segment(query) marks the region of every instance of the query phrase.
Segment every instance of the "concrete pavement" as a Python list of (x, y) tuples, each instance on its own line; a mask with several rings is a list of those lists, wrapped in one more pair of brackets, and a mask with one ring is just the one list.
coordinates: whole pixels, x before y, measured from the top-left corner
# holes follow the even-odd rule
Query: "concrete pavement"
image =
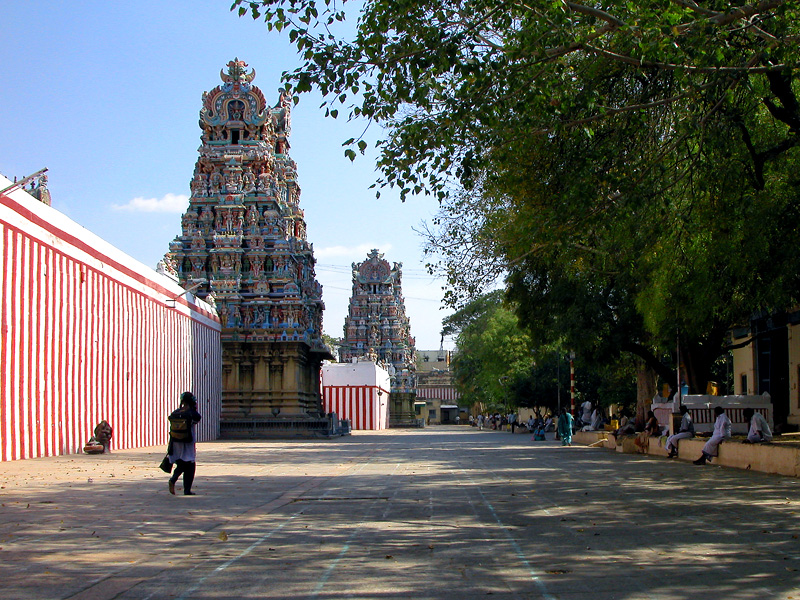
[(0, 464), (0, 598), (119, 599), (199, 598), (386, 599), (414, 598), (673, 599), (800, 598), (800, 501), (796, 479), (578, 447), (562, 448), (555, 442), (532, 442), (529, 436), (451, 426), (379, 432), (357, 432), (351, 437), (328, 441), (215, 442), (198, 445), (197, 497), (169, 496), (165, 474), (156, 468), (164, 449), (149, 448), (97, 456), (80, 455)]

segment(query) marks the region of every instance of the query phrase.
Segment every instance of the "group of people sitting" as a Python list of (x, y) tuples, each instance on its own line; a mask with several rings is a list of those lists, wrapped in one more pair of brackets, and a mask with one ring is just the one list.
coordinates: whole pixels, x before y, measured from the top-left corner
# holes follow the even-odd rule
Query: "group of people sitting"
[(601, 407), (593, 405), (591, 401), (587, 400), (580, 405), (581, 411), (576, 410), (573, 419), (576, 430), (585, 431), (599, 431), (604, 429), (606, 425), (610, 423)]
[(537, 414), (536, 416), (531, 415), (526, 423), (528, 433), (532, 434), (532, 439), (535, 441), (542, 441), (546, 440), (546, 433), (555, 431), (555, 426), (553, 416), (549, 414), (544, 418)]
[[(719, 444), (731, 438), (732, 422), (720, 405), (714, 408), (715, 421), (712, 434), (703, 447), (701, 456), (693, 462), (697, 465), (705, 464), (718, 454)], [(772, 441), (773, 437), (770, 427), (763, 415), (748, 407), (743, 410), (743, 415), (749, 426), (747, 438), (742, 443), (758, 443)], [(681, 422), (678, 431), (668, 437), (665, 447), (668, 453), (668, 458), (676, 458), (678, 454), (678, 444), (680, 440), (695, 437), (695, 427), (687, 405), (680, 405)], [(644, 430), (639, 433), (635, 441), (636, 445), (644, 449), (649, 442), (649, 437), (656, 437), (666, 434), (665, 429), (658, 422), (652, 410), (648, 412)], [(615, 433), (616, 436), (635, 433), (633, 420), (624, 415), (619, 428)]]
[[(594, 407), (588, 401), (581, 404), (582, 412), (576, 409), (574, 417), (563, 408), (558, 420), (558, 433), (564, 445), (571, 445), (571, 435), (575, 430), (588, 431), (602, 430), (609, 421), (600, 407)], [(660, 424), (652, 410), (648, 411), (643, 429), (637, 432), (634, 417), (624, 410), (620, 412), (619, 425), (612, 435), (619, 437), (625, 435), (636, 435), (635, 444), (645, 453), (651, 437), (660, 437), (668, 434), (668, 429)], [(699, 465), (705, 464), (718, 454), (719, 445), (724, 441), (731, 438), (731, 422), (721, 405), (714, 408), (715, 422), (712, 434), (704, 446), (701, 456), (693, 463)], [(758, 443), (772, 441), (773, 437), (768, 423), (763, 415), (748, 407), (743, 410), (743, 415), (749, 426), (747, 438), (742, 443)], [(678, 454), (678, 445), (680, 440), (695, 437), (695, 427), (687, 405), (680, 405), (681, 422), (678, 431), (667, 437), (665, 448), (668, 453), (668, 458), (676, 458)], [(544, 418), (538, 413), (530, 416), (524, 425), (535, 440), (546, 440), (546, 433), (557, 431), (553, 415), (549, 414)], [(518, 423), (515, 415), (478, 415), (474, 422), (481, 430), (484, 426), (502, 430), (509, 423), (522, 427), (523, 423)]]
[(504, 414), (496, 413), (494, 414), (480, 414), (475, 417), (470, 415), (469, 420), (471, 425), (475, 426), (482, 430), (485, 427), (494, 430), (508, 430), (513, 433), (518, 429), (537, 435), (541, 435), (544, 440), (544, 432), (551, 432), (555, 430), (553, 417), (550, 413), (544, 418), (538, 413), (531, 415), (527, 421), (523, 421), (516, 413)]
[[(702, 465), (712, 460), (713, 457), (718, 456), (718, 449), (720, 444), (731, 437), (731, 421), (722, 407), (718, 406), (714, 408), (715, 420), (714, 428), (711, 436), (704, 446), (700, 457), (693, 462), (697, 465)], [(745, 420), (749, 425), (747, 437), (743, 442), (752, 444), (772, 441), (773, 437), (770, 427), (763, 415), (749, 407), (744, 409), (743, 414)], [(677, 455), (677, 447), (674, 454)]]

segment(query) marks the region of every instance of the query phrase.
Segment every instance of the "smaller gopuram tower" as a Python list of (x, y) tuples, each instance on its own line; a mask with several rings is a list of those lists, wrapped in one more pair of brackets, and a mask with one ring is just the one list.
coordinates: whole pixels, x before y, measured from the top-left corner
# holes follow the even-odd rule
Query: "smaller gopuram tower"
[(391, 267), (383, 254), (374, 248), (363, 263), (352, 263), (352, 294), (344, 326), (344, 338), (340, 348), (340, 360), (345, 363), (365, 356), (384, 365), (391, 377), (391, 395), (389, 407), (390, 426), (412, 425), (415, 421), (414, 402), (416, 395), (416, 373), (415, 342), (410, 333), (410, 322), (406, 314), (402, 289), (402, 263), (396, 263)]
[(283, 91), (276, 106), (269, 107), (260, 89), (251, 84), (256, 74), (237, 58), (220, 73), (223, 84), (204, 94), (200, 120), (202, 142), (191, 183), (190, 206), (182, 218), (182, 233), (172, 242), (164, 263), (173, 268), (184, 288), (200, 286), (196, 294), (215, 303), (222, 322), (223, 383), (221, 421), (221, 437), (264, 437), (327, 432), (319, 388), (321, 360), (332, 357), (322, 341), (322, 288), (315, 278), (313, 249), (307, 240), (296, 167), (288, 152), (291, 123), (291, 97)]

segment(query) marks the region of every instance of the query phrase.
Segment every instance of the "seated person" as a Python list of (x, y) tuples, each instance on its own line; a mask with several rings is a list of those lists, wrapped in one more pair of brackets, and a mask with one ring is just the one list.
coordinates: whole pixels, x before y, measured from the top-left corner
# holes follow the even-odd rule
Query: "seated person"
[(745, 419), (749, 424), (749, 429), (747, 439), (742, 443), (751, 443), (770, 442), (773, 438), (769, 425), (763, 415), (755, 412), (753, 408), (748, 407), (744, 409), (743, 414)]
[(655, 416), (653, 411), (651, 409), (647, 414), (647, 419), (645, 425), (645, 431), (650, 437), (662, 435), (661, 434), (662, 429)]
[(555, 430), (552, 414), (548, 414), (544, 422), (544, 428), (546, 432), (551, 432)]
[(678, 440), (694, 437), (695, 433), (694, 425), (688, 409), (685, 405), (681, 405), (679, 410), (682, 416), (682, 418), (678, 432), (672, 435), (667, 439), (666, 448), (668, 452), (668, 458), (674, 458), (678, 456)]
[(713, 457), (718, 455), (718, 446), (725, 440), (731, 438), (731, 422), (720, 405), (713, 410), (716, 418), (712, 435), (703, 448), (701, 457), (694, 461), (695, 465), (703, 465)]
[(623, 410), (621, 413), (621, 417), (619, 423), (619, 428), (615, 432), (615, 436), (628, 435), (633, 435), (635, 432), (635, 423), (633, 418), (628, 415), (627, 411)]
[(649, 438), (659, 436), (661, 435), (661, 428), (652, 410), (647, 412), (647, 418), (644, 430), (638, 434), (635, 444), (644, 451), (645, 448), (649, 446)]
[(103, 446), (103, 452), (110, 452), (110, 441), (113, 436), (113, 429), (106, 420), (102, 420), (94, 429), (94, 437), (98, 443)]
[(592, 430), (598, 431), (603, 429), (604, 425), (604, 415), (602, 409), (598, 406), (593, 411), (590, 425)]

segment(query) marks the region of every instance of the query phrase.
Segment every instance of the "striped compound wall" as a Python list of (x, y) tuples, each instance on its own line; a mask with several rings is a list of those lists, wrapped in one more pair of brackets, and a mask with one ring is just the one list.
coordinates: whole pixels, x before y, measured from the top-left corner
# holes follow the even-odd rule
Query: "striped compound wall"
[[(2, 461), (80, 452), (96, 424), (104, 418), (115, 428), (112, 449), (139, 447), (167, 443), (167, 415), (177, 407), (180, 392), (190, 390), (196, 394), (203, 420), (198, 427), (200, 442), (218, 437), (221, 394), (220, 322), (211, 306), (187, 294), (168, 307), (167, 300), (181, 294), (184, 290), (169, 278), (142, 265), (21, 190), (0, 194), (0, 325), (3, 334), (0, 349), (0, 455)], [(0, 176), (0, 190), (10, 184)]]
[(335, 412), (339, 419), (348, 419), (351, 423), (351, 430), (380, 430), (388, 428), (389, 422), (388, 400), (389, 396), (388, 391), (381, 390), (378, 386), (323, 386), (323, 401), (325, 413)]

